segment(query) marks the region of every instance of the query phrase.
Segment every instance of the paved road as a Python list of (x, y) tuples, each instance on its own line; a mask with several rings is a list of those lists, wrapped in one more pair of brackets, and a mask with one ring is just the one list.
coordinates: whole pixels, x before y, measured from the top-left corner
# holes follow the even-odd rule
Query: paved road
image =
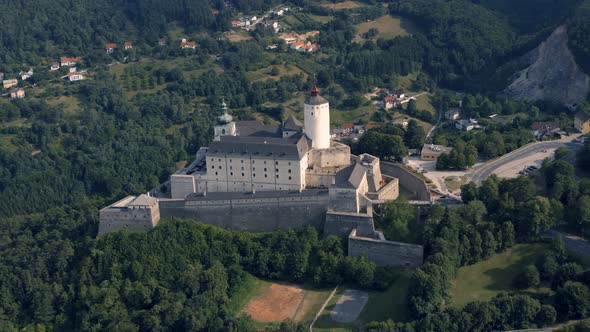
[(468, 176), (471, 181), (479, 185), (497, 169), (502, 166), (515, 161), (543, 151), (543, 150), (554, 149), (561, 147), (565, 147), (571, 150), (576, 149), (578, 145), (571, 141), (579, 135), (573, 135), (560, 140), (537, 142), (531, 143), (512, 152), (502, 156), (497, 159), (478, 167), (470, 174)]
[(576, 253), (586, 258), (590, 258), (590, 242), (580, 237), (563, 233), (555, 230), (549, 230), (547, 233), (548, 236), (552, 238), (560, 236), (562, 237), (567, 248)]

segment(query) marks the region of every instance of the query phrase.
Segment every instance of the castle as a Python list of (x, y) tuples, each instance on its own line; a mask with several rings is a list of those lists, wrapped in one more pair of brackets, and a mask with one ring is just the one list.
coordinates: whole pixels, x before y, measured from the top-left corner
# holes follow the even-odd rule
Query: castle
[[(157, 224), (153, 216), (189, 218), (227, 228), (251, 231), (270, 231), (310, 225), (323, 230), (325, 235), (338, 235), (348, 241), (348, 254), (355, 256), (366, 254), (370, 260), (382, 265), (421, 265), (423, 250), (421, 246), (388, 241), (373, 226), (373, 205), (397, 199), (399, 192), (399, 179), (381, 174), (380, 159), (367, 154), (354, 156), (347, 145), (330, 140), (330, 103), (320, 95), (315, 85), (304, 102), (304, 124), (291, 115), (282, 125), (267, 125), (260, 121), (234, 121), (225, 104), (214, 128), (214, 141), (207, 147), (201, 148), (191, 165), (170, 176), (169, 197), (129, 197), (100, 210), (99, 236), (120, 229), (138, 230), (151, 228)], [(139, 215), (138, 210), (144, 209), (145, 213)]]

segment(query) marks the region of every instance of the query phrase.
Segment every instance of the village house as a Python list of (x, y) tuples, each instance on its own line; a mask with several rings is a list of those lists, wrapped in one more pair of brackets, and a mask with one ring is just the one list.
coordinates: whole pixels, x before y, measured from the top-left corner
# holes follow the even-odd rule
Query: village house
[(192, 41), (186, 41), (186, 40), (181, 42), (181, 48), (184, 49), (196, 49), (196, 42)]
[(60, 65), (59, 62), (52, 62), (50, 66), (50, 71), (56, 71), (60, 69)]
[(167, 39), (165, 38), (160, 38), (158, 41), (159, 46), (165, 46), (167, 42)]
[(582, 111), (578, 111), (575, 116), (574, 123), (575, 128), (584, 134), (586, 134), (590, 133), (590, 114), (587, 113)]
[(271, 29), (275, 32), (273, 33), (278, 33), (280, 28), (280, 26), (278, 22), (276, 21), (264, 21), (263, 23), (263, 27), (269, 29)]
[(77, 71), (77, 69), (76, 67), (73, 67), (69, 68), (69, 73), (62, 77), (63, 78), (67, 79), (71, 82), (84, 80), (85, 79), (84, 72), (86, 71)]
[(13, 88), (10, 92), (10, 98), (13, 99), (17, 99), (24, 98), (25, 96), (25, 90), (22, 88)]
[(466, 131), (470, 131), (474, 129), (477, 129), (481, 128), (481, 127), (476, 119), (471, 119), (467, 120), (465, 119), (455, 120), (455, 128), (459, 130)]
[(62, 67), (64, 66), (68, 66), (68, 67), (72, 66), (76, 66), (78, 62), (82, 60), (82, 58), (80, 57), (73, 57), (73, 58), (62, 56), (64, 57), (60, 57), (60, 62)]
[(557, 135), (560, 130), (560, 125), (558, 121), (548, 121), (544, 122), (533, 122), (531, 126), (531, 132), (533, 136), (537, 139), (541, 139), (552, 136)]
[(308, 41), (299, 41), (292, 43), (290, 46), (290, 48), (295, 50), (299, 52), (312, 52), (318, 49), (319, 45), (312, 43)]
[(4, 89), (8, 89), (14, 87), (18, 85), (18, 80), (16, 79), (9, 79), (7, 80), (3, 80), (3, 87)]
[(457, 120), (460, 118), (460, 109), (458, 108), (451, 108), (446, 112), (445, 113), (445, 118), (452, 121)]
[(18, 73), (22, 80), (26, 80), (33, 76), (33, 69), (31, 66), (27, 72), (20, 71), (22, 72)]
[(394, 121), (393, 120), (393, 124), (398, 125), (404, 128), (405, 129), (407, 129), (409, 122), (408, 118), (404, 118), (402, 119), (398, 119)]
[(428, 161), (436, 161), (441, 155), (446, 153), (447, 155), (452, 149), (452, 148), (439, 145), (429, 144), (425, 144), (421, 150), (420, 156), (421, 160)]
[(352, 123), (343, 123), (341, 127), (344, 135), (348, 135), (352, 133), (354, 129), (354, 124)]
[(364, 125), (354, 125), (353, 130), (359, 134), (363, 134), (365, 130), (365, 129)]
[(274, 15), (279, 16), (283, 16), (289, 9), (288, 7), (284, 6), (279, 6), (272, 9), (271, 14)]
[(107, 54), (109, 54), (113, 53), (116, 48), (117, 48), (117, 44), (115, 43), (109, 43), (105, 45), (105, 50)]
[(132, 42), (128, 41), (126, 42), (124, 42), (124, 48), (125, 50), (129, 50), (133, 49), (133, 46)]
[(382, 104), (385, 109), (390, 109), (396, 106), (397, 104), (397, 96), (393, 95), (387, 95), (383, 100)]

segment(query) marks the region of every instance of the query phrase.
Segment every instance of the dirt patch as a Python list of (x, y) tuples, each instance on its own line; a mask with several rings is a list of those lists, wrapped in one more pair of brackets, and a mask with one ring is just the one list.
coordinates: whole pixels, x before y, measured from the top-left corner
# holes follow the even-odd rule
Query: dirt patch
[(235, 43), (239, 42), (253, 39), (251, 36), (239, 33), (233, 32), (227, 32), (226, 34), (225, 32), (225, 37), (231, 42)]
[(262, 294), (249, 301), (244, 310), (244, 312), (250, 315), (254, 320), (264, 322), (282, 321), (286, 319), (294, 317), (304, 297), (304, 291), (298, 287), (276, 284), (272, 284), (264, 290)]

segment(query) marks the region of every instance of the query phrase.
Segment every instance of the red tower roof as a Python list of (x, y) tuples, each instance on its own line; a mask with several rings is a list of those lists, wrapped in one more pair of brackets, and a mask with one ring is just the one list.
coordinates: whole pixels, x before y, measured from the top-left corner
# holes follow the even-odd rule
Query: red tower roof
[(319, 90), (316, 85), (314, 85), (311, 91), (311, 96), (315, 96), (314, 97), (319, 95)]

